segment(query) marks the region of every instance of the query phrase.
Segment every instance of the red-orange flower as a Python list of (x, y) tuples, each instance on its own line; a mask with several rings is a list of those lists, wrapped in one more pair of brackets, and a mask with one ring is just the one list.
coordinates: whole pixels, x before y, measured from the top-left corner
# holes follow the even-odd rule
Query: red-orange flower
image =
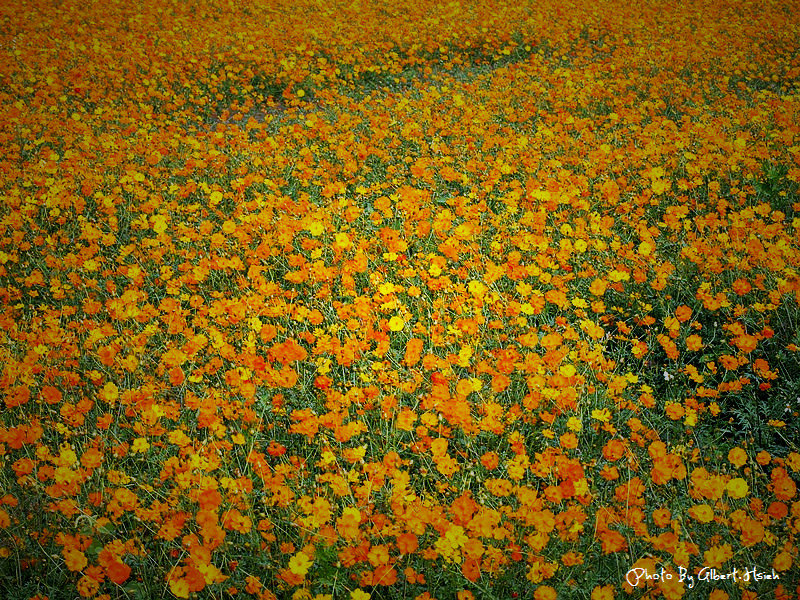
[(119, 560), (115, 560), (106, 566), (106, 573), (109, 579), (110, 580), (118, 585), (120, 585), (129, 579), (131, 572), (131, 568), (123, 562)]

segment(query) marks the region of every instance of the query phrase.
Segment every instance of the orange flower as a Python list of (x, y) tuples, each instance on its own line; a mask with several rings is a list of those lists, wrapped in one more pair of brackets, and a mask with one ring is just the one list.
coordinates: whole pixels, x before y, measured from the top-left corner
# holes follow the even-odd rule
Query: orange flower
[(782, 502), (778, 501), (773, 501), (768, 508), (767, 512), (772, 518), (777, 519), (781, 519), (785, 518), (788, 514), (788, 508), (786, 504)]
[(182, 351), (176, 348), (172, 348), (163, 354), (161, 359), (164, 365), (169, 368), (180, 366), (186, 362), (187, 358), (186, 354)]
[(40, 394), (47, 404), (57, 404), (61, 402), (63, 397), (61, 391), (53, 386), (47, 385), (42, 387)]
[(466, 557), (462, 565), (462, 573), (465, 578), (474, 583), (480, 579), (481, 573), (480, 561), (476, 558)]
[(69, 570), (74, 572), (81, 571), (86, 568), (88, 564), (88, 560), (84, 553), (74, 548), (65, 548), (62, 552), (65, 560), (66, 565)]
[(742, 524), (742, 530), (740, 540), (745, 547), (751, 547), (760, 542), (764, 539), (765, 531), (763, 525), (758, 521), (747, 517)]
[(205, 588), (206, 584), (205, 578), (203, 574), (199, 569), (192, 565), (186, 566), (185, 575), (185, 579), (189, 592), (197, 592), (201, 591)]
[(472, 382), (468, 379), (460, 379), (456, 385), (456, 393), (460, 396), (468, 396), (473, 390)]
[(416, 535), (412, 533), (403, 533), (396, 537), (396, 545), (400, 553), (405, 554), (412, 554), (418, 549), (418, 539)]
[[(684, 596), (685, 590), (685, 584), (674, 571), (670, 570), (665, 572), (664, 579), (658, 581), (657, 585), (666, 600), (679, 600)], [(668, 572), (671, 577), (666, 577)]]
[(374, 545), (370, 550), (367, 557), (368, 560), (373, 567), (377, 567), (388, 563), (390, 559), (388, 548), (386, 545)]
[(659, 527), (664, 528), (669, 526), (671, 517), (671, 511), (667, 508), (660, 508), (656, 510), (652, 514), (654, 523)]
[(727, 457), (729, 461), (732, 464), (737, 467), (741, 467), (746, 463), (748, 458), (746, 452), (742, 449), (738, 447), (729, 450)]
[(766, 466), (771, 462), (772, 458), (770, 454), (766, 450), (761, 450), (756, 456), (756, 461), (762, 466)]
[(20, 458), (12, 464), (12, 468), (14, 471), (16, 476), (19, 478), (29, 474), (35, 469), (36, 463), (32, 459), (28, 458)]
[(481, 457), (481, 463), (487, 470), (492, 470), (498, 467), (500, 458), (496, 452), (491, 451), (484, 453)]
[(693, 351), (700, 351), (703, 347), (703, 343), (702, 339), (699, 335), (693, 334), (686, 338), (686, 345), (688, 350)]
[(591, 600), (614, 600), (615, 597), (614, 592), (614, 587), (609, 584), (602, 586), (596, 586), (592, 591), (591, 596)]
[(746, 334), (735, 337), (733, 341), (734, 345), (740, 350), (745, 353), (749, 353), (753, 351), (757, 347), (758, 341), (754, 336)]
[(782, 572), (788, 571), (792, 566), (793, 562), (792, 555), (786, 551), (782, 551), (777, 554), (772, 564), (773, 568), (777, 571)]
[(672, 420), (678, 420), (682, 418), (685, 414), (684, 407), (680, 403), (676, 402), (668, 402), (665, 406), (665, 410), (668, 417)]
[(680, 352), (675, 344), (668, 336), (661, 334), (657, 335), (657, 340), (671, 360), (676, 360), (680, 357)]
[(126, 510), (133, 510), (138, 505), (139, 501), (138, 497), (134, 493), (127, 489), (123, 488), (120, 488), (114, 491), (114, 498), (121, 507)]
[(274, 345), (269, 351), (268, 354), (270, 360), (279, 362), (283, 365), (287, 365), (293, 362), (301, 361), (306, 359), (308, 355), (305, 349), (292, 339), (289, 339), (282, 343)]
[(675, 316), (679, 322), (683, 323), (687, 321), (691, 318), (692, 314), (692, 309), (686, 305), (682, 305), (677, 308), (675, 312)]
[(110, 581), (120, 585), (129, 579), (131, 571), (131, 568), (123, 562), (119, 560), (115, 560), (106, 566), (106, 573)]
[(100, 586), (100, 582), (93, 578), (88, 576), (82, 576), (77, 583), (77, 590), (80, 595), (85, 598), (90, 598), (96, 595)]
[(556, 333), (549, 333), (542, 337), (540, 341), (541, 346), (547, 350), (553, 350), (557, 348), (562, 344), (563, 338), (560, 334)]
[(733, 557), (733, 551), (730, 544), (724, 544), (720, 546), (714, 546), (703, 552), (704, 566), (718, 568), (722, 566)]
[(580, 324), (582, 330), (591, 338), (595, 340), (599, 340), (605, 335), (605, 331), (603, 328), (592, 321), (587, 319), (583, 319)]
[(601, 279), (597, 278), (592, 281), (589, 289), (590, 293), (596, 296), (600, 296), (604, 295), (608, 287), (608, 283)]
[(785, 501), (789, 501), (795, 496), (797, 489), (795, 482), (791, 479), (785, 469), (779, 467), (772, 470), (771, 477), (772, 481), (771, 485), (773, 492), (778, 500)]
[(185, 375), (183, 370), (180, 366), (176, 366), (171, 368), (169, 372), (169, 378), (170, 384), (174, 387), (180, 386), (184, 383), (185, 379)]
[(397, 415), (395, 422), (395, 427), (405, 431), (410, 431), (413, 429), (413, 425), (417, 419), (416, 413), (412, 410), (404, 407)]
[(612, 462), (620, 459), (625, 454), (626, 448), (624, 443), (618, 439), (611, 439), (603, 446), (603, 456), (608, 460)]
[(495, 496), (504, 497), (511, 494), (513, 486), (509, 480), (494, 478), (485, 479), (484, 485), (489, 492)]
[(572, 432), (568, 432), (561, 435), (559, 439), (560, 444), (563, 448), (568, 449), (574, 449), (578, 447), (578, 439), (576, 435)]
[(491, 384), (491, 388), (494, 393), (498, 394), (508, 388), (511, 383), (511, 379), (506, 375), (502, 373), (497, 373), (492, 377)]
[(732, 287), (733, 291), (739, 296), (743, 296), (750, 292), (752, 288), (750, 284), (746, 279), (742, 278), (738, 278), (733, 282)]
[(613, 530), (606, 530), (598, 533), (601, 543), (601, 547), (603, 554), (608, 554), (625, 551), (628, 546), (627, 542), (624, 536), (617, 531)]
[(222, 499), (221, 494), (215, 489), (208, 488), (199, 493), (197, 501), (201, 510), (205, 511), (210, 510), (215, 510), (220, 506)]
[(359, 525), (361, 518), (361, 514), (357, 509), (350, 507), (346, 507), (343, 512), (342, 516), (338, 518), (336, 524), (337, 530), (342, 537), (346, 539), (352, 539), (356, 538), (359, 532)]
[(424, 341), (419, 338), (410, 338), (406, 344), (404, 359), (404, 363), (408, 366), (414, 366), (419, 362), (424, 345)]
[(114, 362), (119, 349), (113, 345), (111, 346), (107, 346), (101, 347), (98, 351), (98, 357), (101, 363), (106, 366), (112, 366)]
[(553, 587), (544, 585), (546, 586), (540, 586), (535, 590), (534, 595), (534, 600), (556, 600), (557, 596), (557, 592)]

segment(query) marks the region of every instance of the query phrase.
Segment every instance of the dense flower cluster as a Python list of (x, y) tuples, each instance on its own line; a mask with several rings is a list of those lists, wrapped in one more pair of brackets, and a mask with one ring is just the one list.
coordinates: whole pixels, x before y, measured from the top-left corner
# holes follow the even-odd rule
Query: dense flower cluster
[[(0, 586), (24, 598), (352, 598), (613, 598), (618, 597), (799, 598), (800, 408), (800, 11), (794, 2), (467, 2), (291, 2), (199, 0), (139, 3), (30, 0), (0, 6), (0, 299)], [(779, 576), (690, 587), (678, 574), (738, 568)], [(674, 575), (631, 583), (628, 570)]]

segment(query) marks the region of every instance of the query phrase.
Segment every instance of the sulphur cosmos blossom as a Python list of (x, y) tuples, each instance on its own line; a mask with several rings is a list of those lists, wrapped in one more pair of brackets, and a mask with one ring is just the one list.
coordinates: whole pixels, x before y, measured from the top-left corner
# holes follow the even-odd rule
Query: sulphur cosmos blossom
[(289, 570), (294, 574), (300, 576), (305, 576), (313, 563), (312, 562), (305, 553), (300, 552), (292, 557), (289, 562)]

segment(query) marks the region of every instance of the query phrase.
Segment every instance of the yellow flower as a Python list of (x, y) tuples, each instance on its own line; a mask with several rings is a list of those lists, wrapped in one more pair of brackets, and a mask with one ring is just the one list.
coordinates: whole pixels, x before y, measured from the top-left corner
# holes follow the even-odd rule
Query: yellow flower
[(559, 368), (559, 372), (562, 376), (567, 377), (573, 377), (576, 373), (576, 369), (573, 365), (569, 364), (565, 364)]
[(405, 322), (401, 317), (397, 316), (393, 316), (389, 321), (389, 327), (391, 331), (396, 332), (403, 330), (405, 326)]
[(449, 541), (453, 546), (459, 548), (464, 546), (468, 542), (468, 537), (465, 535), (463, 527), (457, 525), (452, 527), (445, 533), (445, 539)]
[(735, 478), (727, 483), (726, 489), (729, 495), (735, 498), (744, 498), (747, 494), (749, 490), (749, 486), (743, 478)]
[(533, 289), (531, 285), (525, 282), (522, 282), (517, 284), (515, 288), (518, 294), (524, 297), (526, 297), (530, 295)]
[(115, 384), (111, 382), (107, 382), (99, 394), (99, 397), (104, 401), (112, 405), (119, 397), (119, 389)]
[(605, 408), (601, 409), (596, 409), (592, 411), (592, 418), (601, 421), (605, 423), (609, 422), (611, 418), (611, 413), (609, 409)]
[(468, 286), (470, 293), (479, 298), (483, 297), (483, 296), (487, 290), (486, 284), (476, 280), (471, 280)]
[(292, 557), (289, 562), (289, 570), (294, 574), (300, 576), (305, 576), (308, 572), (312, 564), (313, 564), (306, 554), (300, 552)]
[(390, 558), (387, 546), (383, 545), (377, 545), (372, 547), (368, 554), (368, 559), (371, 564), (376, 567), (388, 563)]
[(350, 596), (351, 600), (370, 600), (371, 594), (360, 589), (356, 589), (350, 592)]
[(619, 282), (626, 281), (630, 280), (630, 274), (626, 272), (615, 269), (610, 272), (608, 277), (610, 281), (615, 282)]
[(702, 523), (707, 523), (713, 520), (714, 516), (714, 512), (712, 508), (707, 504), (702, 504), (700, 505), (696, 505), (689, 509), (689, 515)]
[(210, 202), (212, 206), (218, 204), (222, 201), (223, 197), (223, 196), (222, 192), (217, 190), (218, 191), (213, 191), (210, 195)]
[(311, 223), (308, 229), (313, 236), (318, 236), (322, 234), (325, 230), (323, 224), (315, 221)]
[(468, 346), (463, 346), (460, 350), (458, 356), (459, 357), (458, 362), (459, 366), (466, 368), (469, 364), (469, 361), (473, 354), (472, 348)]
[(575, 492), (574, 492), (576, 496), (580, 496), (585, 495), (589, 493), (589, 489), (588, 482), (585, 477), (580, 479), (574, 482), (574, 488)]
[(167, 221), (166, 217), (162, 215), (156, 215), (151, 218), (153, 225), (153, 229), (157, 234), (161, 234), (165, 232), (168, 228)]
[(131, 449), (133, 452), (142, 453), (147, 451), (150, 447), (150, 445), (145, 438), (139, 437), (134, 440)]
[(334, 245), (338, 248), (342, 250), (349, 248), (352, 244), (352, 243), (347, 233), (341, 232), (336, 234), (335, 241)]
[(169, 582), (170, 590), (176, 597), (181, 598), (189, 598), (190, 590), (188, 582), (184, 579), (171, 579)]
[(656, 194), (659, 195), (663, 193), (668, 190), (671, 186), (669, 181), (662, 179), (657, 179), (652, 182), (651, 187), (652, 191)]

